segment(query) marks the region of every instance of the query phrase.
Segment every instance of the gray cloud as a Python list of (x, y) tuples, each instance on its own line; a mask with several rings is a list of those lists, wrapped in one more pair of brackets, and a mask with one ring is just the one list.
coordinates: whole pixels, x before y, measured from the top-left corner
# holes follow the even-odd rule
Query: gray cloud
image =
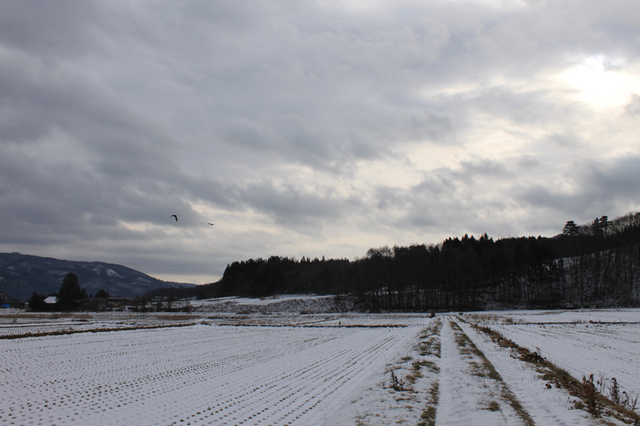
[[(637, 200), (637, 150), (629, 124), (640, 109), (636, 93), (625, 106), (626, 118), (604, 114), (594, 106), (575, 100), (576, 89), (551, 77), (589, 57), (598, 58), (609, 73), (631, 73), (637, 68), (639, 7), (629, 2), (525, 2), (509, 4), (485, 2), (385, 2), (354, 9), (348, 4), (312, 1), (251, 3), (190, 0), (181, 2), (162, 1), (149, 5), (124, 1), (4, 2), (0, 4), (0, 202), (0, 250), (120, 262), (153, 274), (220, 277), (226, 263), (259, 254), (361, 256), (376, 237), (388, 243), (437, 242), (448, 235), (488, 232), (501, 235), (552, 232), (559, 222), (582, 215), (625, 213)], [(613, 140), (629, 144), (606, 155), (598, 148)], [(179, 225), (168, 221), (169, 214), (180, 214)], [(215, 219), (216, 230), (201, 225)]]
[(617, 202), (625, 203), (634, 202), (640, 198), (640, 156), (636, 153), (630, 153), (604, 162), (594, 162), (586, 167), (584, 191), (593, 195), (597, 195), (597, 200), (601, 202), (603, 206), (609, 205), (613, 205)]
[(282, 187), (277, 187), (270, 183), (262, 183), (249, 186), (240, 190), (240, 198), (251, 208), (266, 214), (281, 225), (298, 228), (303, 233), (307, 232), (316, 233), (325, 220), (338, 220), (343, 215), (344, 201), (327, 194), (316, 194), (306, 190), (301, 190), (289, 185)]
[(514, 195), (529, 207), (550, 209), (578, 223), (587, 221), (592, 217), (599, 217), (603, 215), (610, 215), (612, 210), (618, 215), (636, 209), (637, 201), (640, 196), (640, 156), (636, 152), (610, 159), (600, 160), (593, 159), (580, 164), (573, 179), (577, 186), (570, 191), (546, 186), (536, 183), (513, 187)]
[[(488, 227), (488, 221), (480, 219), (492, 210), (496, 211), (504, 208), (504, 203), (497, 200), (483, 199), (487, 187), (495, 186), (495, 183), (511, 177), (512, 173), (501, 163), (487, 159), (474, 159), (469, 161), (462, 161), (456, 167), (435, 169), (425, 172), (420, 183), (409, 188), (382, 186), (376, 189), (376, 206), (395, 228), (411, 230), (418, 230), (420, 234), (429, 234), (441, 236), (469, 232), (483, 233), (489, 230), (478, 231), (480, 224)], [(487, 180), (491, 183), (486, 185)]]
[(91, 1), (63, 0), (54, 4), (46, 1), (38, 1), (28, 4), (20, 2), (5, 2), (0, 7), (0, 37), (4, 46), (36, 55), (48, 61), (55, 61), (61, 55), (66, 58), (76, 58), (84, 53), (94, 50), (100, 39), (95, 31), (95, 26), (100, 22), (105, 11), (99, 2)]
[(637, 93), (633, 93), (628, 97), (630, 97), (630, 101), (629, 102), (625, 107), (626, 112), (634, 116), (639, 116), (640, 114), (640, 97)]

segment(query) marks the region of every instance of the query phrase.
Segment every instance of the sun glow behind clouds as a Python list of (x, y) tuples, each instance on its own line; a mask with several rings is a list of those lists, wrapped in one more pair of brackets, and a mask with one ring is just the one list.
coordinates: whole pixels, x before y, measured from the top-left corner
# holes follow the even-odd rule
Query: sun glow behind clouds
[(559, 78), (563, 83), (568, 84), (579, 91), (577, 98), (581, 101), (597, 108), (604, 108), (620, 106), (628, 102), (629, 93), (640, 91), (640, 77), (634, 68), (626, 67), (611, 62), (601, 55), (589, 57), (570, 69), (560, 74)]

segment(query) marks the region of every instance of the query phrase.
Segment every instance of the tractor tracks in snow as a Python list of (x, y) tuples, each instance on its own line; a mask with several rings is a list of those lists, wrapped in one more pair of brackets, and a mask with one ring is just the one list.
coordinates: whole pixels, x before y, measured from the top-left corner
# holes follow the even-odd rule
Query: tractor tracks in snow
[(594, 422), (583, 410), (570, 410), (569, 395), (557, 389), (549, 389), (539, 375), (530, 365), (513, 357), (511, 352), (494, 344), (486, 337), (458, 318), (454, 317), (447, 317), (441, 333), (442, 357), (440, 364), (440, 397), (435, 424), (448, 424), (539, 425), (579, 425), (590, 424)]
[(452, 424), (452, 420), (459, 424), (486, 424), (499, 425), (522, 424), (530, 426), (535, 424), (531, 416), (511, 390), (499, 372), (456, 321), (447, 318), (441, 335), (442, 347), (441, 374), (440, 380), (441, 402), (437, 409), (436, 424)]

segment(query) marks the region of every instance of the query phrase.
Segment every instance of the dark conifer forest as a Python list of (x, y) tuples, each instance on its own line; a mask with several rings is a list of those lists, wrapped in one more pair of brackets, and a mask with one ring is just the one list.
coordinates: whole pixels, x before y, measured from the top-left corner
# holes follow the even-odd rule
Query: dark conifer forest
[(404, 311), (474, 310), (510, 308), (562, 308), (640, 306), (640, 212), (634, 212), (611, 221), (605, 216), (596, 219), (591, 223), (579, 226), (572, 221), (567, 222), (562, 233), (552, 238), (536, 237), (506, 238), (495, 240), (485, 234), (479, 237), (465, 235), (461, 238), (450, 238), (437, 245), (419, 245), (372, 248), (360, 259), (297, 259), (275, 256), (236, 262), (228, 265), (220, 282), (185, 291), (196, 292), (199, 298), (230, 296), (266, 297), (278, 293), (305, 293), (347, 295), (354, 296), (362, 309), (373, 311), (385, 310)]

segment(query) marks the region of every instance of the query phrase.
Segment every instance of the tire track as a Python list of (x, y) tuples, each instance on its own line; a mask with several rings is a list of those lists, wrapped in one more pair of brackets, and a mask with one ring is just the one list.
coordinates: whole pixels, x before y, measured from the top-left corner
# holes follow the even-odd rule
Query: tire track
[(568, 395), (561, 390), (547, 387), (545, 381), (541, 380), (538, 373), (528, 364), (512, 357), (510, 350), (497, 346), (487, 337), (472, 328), (467, 324), (460, 321), (459, 325), (473, 343), (496, 368), (504, 379), (505, 384), (530, 415), (532, 420), (535, 424), (544, 425), (550, 424), (562, 426), (571, 425), (584, 425), (593, 423), (593, 419), (582, 410), (569, 410)]
[(525, 410), (494, 367), (475, 346), (464, 331), (452, 319), (447, 318), (443, 327), (441, 338), (442, 356), (440, 378), (440, 403), (436, 415), (436, 424), (452, 425), (456, 424), (529, 425), (535, 425), (529, 413)]

